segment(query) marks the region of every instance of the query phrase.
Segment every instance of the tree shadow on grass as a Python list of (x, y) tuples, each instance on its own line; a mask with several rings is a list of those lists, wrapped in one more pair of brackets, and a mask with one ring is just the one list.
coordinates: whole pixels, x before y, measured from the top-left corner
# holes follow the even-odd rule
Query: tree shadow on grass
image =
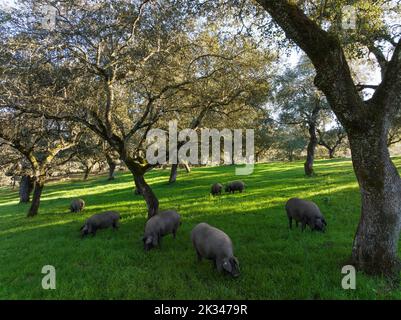
[[(242, 178), (248, 185), (245, 194), (225, 195), (213, 198), (208, 194), (211, 182), (224, 177), (229, 181), (233, 176), (231, 168), (223, 167), (194, 169), (195, 174), (181, 174), (177, 183), (170, 186), (164, 183), (169, 173), (151, 172), (148, 179), (160, 200), (161, 208), (178, 207), (183, 219), (176, 241), (169, 236), (164, 239), (162, 248), (148, 253), (143, 252), (141, 239), (146, 218), (146, 207), (142, 196), (134, 196), (132, 177), (127, 173), (106, 185), (112, 187), (122, 183), (132, 182), (132, 186), (90, 194), (84, 197), (88, 207), (80, 214), (69, 214), (68, 208), (71, 197), (64, 194), (57, 198), (50, 198), (51, 192), (59, 192), (60, 184), (46, 186), (41, 210), (38, 216), (32, 219), (24, 218), (28, 205), (7, 204), (0, 207), (0, 248), (2, 261), (8, 261), (0, 274), (0, 282), (18, 297), (38, 298), (53, 294), (58, 298), (199, 298), (250, 298), (289, 298), (312, 299), (317, 296), (324, 298), (376, 298), (372, 291), (377, 285), (376, 280), (358, 280), (358, 291), (346, 292), (340, 288), (341, 279), (340, 264), (349, 256), (360, 213), (360, 198), (351, 166), (347, 164), (350, 173), (332, 173), (332, 165), (325, 168), (317, 163), (315, 169), (320, 175), (310, 180), (301, 176), (302, 170), (299, 163), (283, 173), (279, 170), (263, 173), (265, 165), (257, 166), (254, 175)], [(240, 260), (242, 275), (237, 282), (216, 273), (209, 262), (196, 263), (195, 254), (190, 241), (190, 232), (196, 224), (204, 221), (222, 229), (233, 239), (236, 255)], [(299, 196), (315, 201), (321, 209), (328, 222), (328, 231), (324, 234), (296, 229), (289, 231), (284, 207), (287, 198)], [(79, 228), (87, 217), (94, 213), (118, 207), (123, 216), (119, 231), (102, 230), (93, 238), (79, 239)], [(40, 270), (43, 265), (54, 263), (60, 273), (60, 285), (54, 294), (35, 289), (41, 278)], [(69, 191), (83, 189), (87, 186), (104, 186), (103, 180), (96, 179), (67, 186)], [(398, 291), (390, 291), (389, 296), (400, 296)]]
[[(189, 207), (185, 200), (193, 202), (198, 206), (217, 205), (226, 205), (231, 208), (237, 202), (242, 204), (262, 196), (264, 199), (257, 204), (270, 203), (270, 198), (299, 196), (307, 192), (316, 185), (323, 185), (327, 182), (322, 178), (307, 179), (297, 175), (298, 168), (294, 168), (284, 176), (281, 172), (268, 176), (260, 174), (255, 174), (244, 179), (247, 185), (246, 190), (243, 194), (230, 195), (226, 194), (214, 198), (209, 195), (210, 189), (210, 175), (196, 174), (196, 176), (183, 176), (181, 180), (172, 185), (166, 185), (160, 178), (158, 183), (150, 184), (160, 201), (160, 207), (165, 209), (178, 206)], [(95, 188), (99, 186), (110, 187), (111, 189), (102, 192), (90, 193), (82, 196), (86, 202), (87, 206), (84, 212), (85, 216), (101, 211), (110, 210), (121, 207), (131, 207), (139, 206), (143, 211), (140, 215), (145, 215), (146, 208), (142, 196), (134, 195), (132, 186), (118, 189), (112, 188), (124, 182), (132, 181), (129, 173), (128, 178), (123, 180), (120, 176), (116, 181), (107, 182), (102, 180), (84, 181), (70, 185), (69, 190), (85, 191), (87, 185)], [(75, 197), (68, 195), (62, 195), (56, 198), (50, 198), (56, 190), (65, 189), (64, 183), (58, 185), (54, 184), (45, 188), (42, 200), (42, 204), (39, 215), (47, 215), (68, 214), (70, 201)], [(332, 175), (336, 183), (322, 190), (312, 190), (317, 195), (322, 194), (326, 197), (331, 196), (331, 188), (339, 184), (352, 183), (353, 179), (348, 176), (340, 175)], [(29, 205), (14, 204), (2, 205), (2, 212), (17, 212), (26, 211)], [(219, 172), (221, 176), (227, 176), (227, 167), (214, 167), (212, 168), (202, 168), (198, 170)], [(158, 172), (154, 172), (152, 176), (157, 177)], [(346, 189), (353, 190), (353, 186)]]
[[(103, 286), (109, 288), (105, 297), (141, 298), (153, 296), (164, 298), (221, 298), (312, 298), (314, 294), (327, 295), (340, 273), (338, 263), (348, 256), (352, 243), (352, 235), (357, 223), (357, 215), (352, 216), (352, 224), (345, 224), (344, 216), (334, 220), (334, 213), (328, 205), (318, 202), (326, 214), (329, 225), (327, 233), (323, 234), (307, 230), (303, 232), (299, 229), (289, 230), (287, 221), (282, 205), (278, 203), (267, 210), (251, 208), (234, 212), (184, 213), (182, 225), (175, 241), (169, 235), (163, 239), (162, 248), (144, 252), (141, 240), (145, 217), (131, 217), (121, 222), (120, 230), (102, 230), (94, 237), (80, 239), (78, 230), (82, 221), (59, 221), (55, 215), (42, 220), (43, 225), (28, 229), (14, 231), (9, 234), (0, 236), (2, 248), (7, 250), (5, 257), (10, 262), (5, 270), (1, 273), (2, 283), (13, 290), (12, 286), (24, 281), (28, 273), (39, 273), (41, 266), (48, 264), (55, 265), (60, 283), (58, 290), (58, 298), (68, 298), (89, 294), (86, 298), (95, 298), (104, 297), (102, 291), (98, 291), (96, 283), (101, 282)], [(208, 261), (197, 263), (190, 239), (190, 231), (198, 222), (206, 222), (224, 230), (233, 240), (236, 255), (240, 261), (242, 276), (236, 281), (217, 273)], [(125, 279), (131, 279), (135, 284), (135, 290), (125, 287), (113, 287), (113, 280), (122, 285)], [(64, 277), (74, 284), (74, 291), (67, 291)], [(36, 298), (43, 293), (33, 291), (31, 298)], [(116, 278), (110, 279), (110, 274), (119, 274), (121, 281)], [(157, 277), (147, 277), (148, 273), (160, 275)], [(335, 197), (342, 197), (342, 192)]]

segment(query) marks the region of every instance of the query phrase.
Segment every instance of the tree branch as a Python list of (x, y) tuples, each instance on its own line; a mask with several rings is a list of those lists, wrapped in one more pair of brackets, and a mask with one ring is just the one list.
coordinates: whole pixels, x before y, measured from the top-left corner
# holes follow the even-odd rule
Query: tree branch
[[(381, 83), (378, 87), (371, 99), (371, 102), (375, 105), (379, 105), (384, 106), (382, 110), (389, 113), (391, 118), (395, 113), (401, 106), (401, 42), (401, 38), (394, 50), (392, 57), (387, 66), (385, 74), (383, 79)], [(387, 107), (387, 111), (385, 107)]]
[(344, 123), (349, 123), (353, 122), (362, 123), (366, 115), (366, 105), (360, 97), (353, 81), (349, 67), (344, 53), (339, 41), (334, 35), (330, 34), (322, 29), (303, 12), (294, 2), (286, 0), (256, 0), (272, 16), (275, 21), (285, 32), (288, 38), (293, 40), (308, 56), (315, 67), (317, 74), (315, 78), (315, 85), (324, 92), (333, 110), (339, 119)]

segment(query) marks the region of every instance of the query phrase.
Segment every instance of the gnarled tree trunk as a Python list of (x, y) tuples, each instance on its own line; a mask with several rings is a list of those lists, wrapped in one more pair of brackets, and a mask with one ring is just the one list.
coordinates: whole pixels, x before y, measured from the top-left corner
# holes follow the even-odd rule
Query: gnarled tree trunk
[(134, 177), (137, 189), (140, 190), (140, 191), (144, 198), (146, 202), (148, 211), (148, 219), (152, 217), (157, 214), (159, 205), (159, 202), (157, 198), (150, 187), (146, 182), (143, 175), (141, 176), (136, 176)]
[(359, 269), (372, 274), (394, 274), (399, 271), (398, 252), (398, 247), (401, 219), (401, 181), (397, 170), (391, 160), (386, 143), (387, 135), (384, 129), (373, 130), (369, 132), (365, 131), (355, 133), (351, 131), (349, 137), (354, 168), (360, 187), (360, 191), (362, 200), (361, 217), (355, 237), (353, 246), (352, 255), (353, 264)]
[(142, 183), (138, 182), (136, 177), (134, 174), (135, 189), (134, 193), (137, 195), (142, 195), (141, 184)]
[(33, 189), (34, 183), (34, 179), (29, 175), (23, 175), (20, 182), (19, 193), (20, 199), (20, 203), (28, 203), (30, 200), (30, 195)]
[(395, 44), (394, 51), (390, 60), (379, 56), (378, 60), (382, 73), (382, 81), (377, 87), (372, 97), (366, 101), (362, 99), (352, 77), (342, 45), (338, 38), (322, 29), (303, 12), (295, 2), (285, 1), (257, 0), (283, 29), (288, 37), (297, 43), (305, 52), (314, 64), (316, 70), (315, 85), (323, 91), (332, 109), (347, 132), (351, 148), (354, 170), (359, 183), (362, 203), (361, 217), (355, 237), (352, 252), (352, 259), (355, 266), (368, 273), (375, 274), (395, 275), (399, 277), (397, 257), (401, 215), (401, 179), (390, 157), (387, 145), (388, 130), (396, 113), (399, 109), (401, 96), (401, 41)]
[(136, 188), (142, 195), (146, 203), (148, 211), (148, 219), (157, 214), (159, 207), (159, 202), (156, 196), (149, 185), (145, 181), (144, 175), (146, 172), (139, 163), (136, 163), (133, 159), (129, 158), (124, 158), (126, 159), (122, 159), (125, 163), (132, 174), (133, 175)]
[(27, 215), (29, 217), (33, 217), (37, 215), (40, 204), (41, 197), (44, 185), (44, 178), (42, 177), (37, 177), (35, 180), (33, 194), (31, 205)]

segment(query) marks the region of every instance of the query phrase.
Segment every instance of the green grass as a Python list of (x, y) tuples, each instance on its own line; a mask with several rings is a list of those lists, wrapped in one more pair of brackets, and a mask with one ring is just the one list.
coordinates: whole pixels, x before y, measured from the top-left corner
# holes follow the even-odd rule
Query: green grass
[[(85, 182), (81, 181), (50, 183), (45, 186), (39, 215), (31, 219), (26, 218), (27, 205), (18, 204), (18, 192), (0, 188), (0, 299), (307, 299), (401, 299), (401, 290), (392, 288), (384, 279), (374, 278), (357, 273), (357, 290), (343, 290), (341, 286), (341, 269), (349, 257), (360, 213), (360, 196), (350, 160), (317, 160), (315, 167), (318, 176), (311, 178), (304, 177), (302, 162), (258, 164), (252, 175), (241, 177), (247, 185), (246, 193), (213, 198), (209, 194), (210, 185), (216, 181), (227, 182), (236, 179), (233, 166), (193, 169), (189, 175), (181, 171), (176, 185), (167, 185), (169, 171), (155, 170), (147, 174), (147, 180), (159, 198), (161, 209), (176, 208), (182, 216), (183, 223), (175, 241), (170, 235), (164, 238), (162, 248), (145, 253), (141, 241), (146, 215), (146, 208), (142, 197), (133, 195), (133, 182), (130, 173), (120, 173), (115, 181), (107, 182), (105, 176), (94, 177)], [(208, 260), (198, 263), (190, 241), (190, 230), (202, 220), (222, 229), (232, 238), (241, 267), (241, 275), (237, 280), (217, 273)], [(328, 229), (325, 234), (307, 231), (289, 230), (284, 208), (287, 199), (295, 196), (310, 199), (319, 205), (328, 222)], [(93, 238), (80, 239), (78, 230), (86, 218), (95, 213), (110, 209), (120, 211), (123, 217), (119, 231), (102, 230)], [(42, 277), (41, 270), (43, 265), (54, 265), (57, 273), (57, 290), (43, 290), (41, 286)], [(82, 214), (68, 213), (69, 202), (76, 197), (81, 197), (88, 203)], [(395, 159), (397, 166), (401, 168), (401, 159)]]

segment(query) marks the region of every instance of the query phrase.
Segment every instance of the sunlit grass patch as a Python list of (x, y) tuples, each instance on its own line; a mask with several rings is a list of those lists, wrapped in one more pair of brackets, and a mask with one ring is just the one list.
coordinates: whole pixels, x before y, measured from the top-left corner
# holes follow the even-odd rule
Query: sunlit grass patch
[[(141, 238), (146, 218), (146, 206), (141, 196), (134, 195), (132, 174), (119, 172), (115, 181), (108, 181), (106, 176), (91, 177), (88, 181), (76, 180), (50, 183), (45, 186), (39, 215), (31, 220), (25, 217), (30, 204), (18, 204), (18, 191), (0, 188), (0, 298), (23, 299), (264, 299), (358, 299), (401, 298), (401, 291), (389, 287), (384, 280), (357, 274), (357, 290), (346, 291), (341, 288), (341, 268), (349, 256), (360, 213), (360, 195), (350, 159), (318, 160), (315, 167), (316, 177), (310, 178), (303, 176), (303, 162), (285, 163), (276, 162), (256, 165), (253, 175), (240, 177), (235, 175), (235, 166), (193, 168), (189, 175), (180, 169), (177, 183), (168, 185), (169, 170), (153, 170), (145, 176), (159, 199), (161, 209), (176, 208), (182, 216), (183, 223), (175, 240), (169, 235), (163, 241), (162, 248), (144, 253)], [(190, 240), (190, 231), (197, 223), (205, 221), (222, 229), (231, 236), (241, 268), (241, 278), (234, 279), (218, 274), (209, 260), (198, 263)], [(313, 200), (319, 205), (328, 222), (328, 231), (324, 234), (309, 231), (289, 230), (283, 204), (290, 198), (296, 196)], [(119, 231), (102, 230), (93, 238), (79, 239), (79, 228), (88, 216), (107, 210), (118, 210), (123, 215)], [(246, 185), (245, 193), (213, 197), (209, 193), (211, 184), (215, 182), (224, 183), (242, 178)], [(55, 266), (57, 274), (57, 290), (43, 290), (41, 286), (41, 267), (47, 264)], [(69, 214), (69, 202), (76, 197), (84, 198), (87, 206), (82, 213)], [(394, 162), (401, 168), (401, 159), (397, 158)]]

